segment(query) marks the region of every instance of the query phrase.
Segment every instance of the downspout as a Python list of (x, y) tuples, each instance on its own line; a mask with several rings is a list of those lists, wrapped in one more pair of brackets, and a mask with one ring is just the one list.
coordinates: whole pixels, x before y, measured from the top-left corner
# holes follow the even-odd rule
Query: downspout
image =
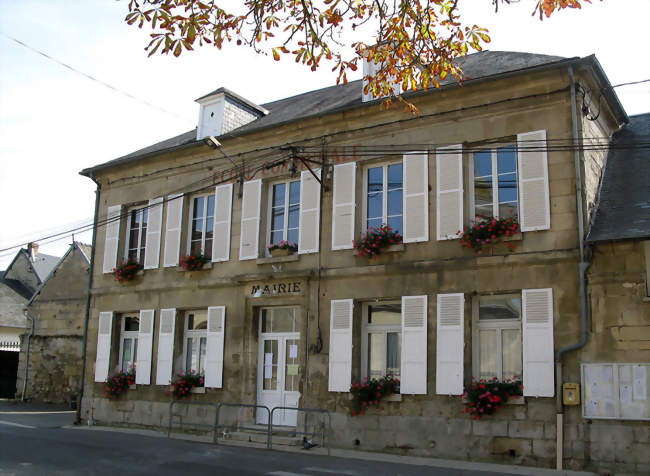
[(572, 126), (573, 132), (574, 160), (576, 188), (576, 204), (578, 220), (579, 258), (580, 256), (579, 269), (580, 303), (581, 311), (581, 337), (579, 342), (561, 348), (556, 351), (555, 361), (556, 367), (556, 427), (557, 431), (556, 452), (556, 469), (561, 470), (563, 466), (563, 420), (564, 412), (562, 400), (562, 360), (564, 353), (581, 348), (587, 343), (588, 336), (587, 331), (587, 306), (586, 283), (586, 272), (591, 264), (585, 254), (584, 239), (584, 226), (582, 178), (581, 167), (581, 148), (582, 142), (579, 138), (578, 127), (576, 92), (576, 86), (573, 67), (569, 65), (568, 72), (570, 81)]
[(25, 401), (26, 390), (28, 375), (29, 361), (31, 341), (31, 337), (33, 336), (35, 327), (35, 321), (33, 317), (29, 315), (26, 308), (24, 308), (23, 313), (26, 318), (30, 320), (31, 324), (31, 329), (29, 334), (27, 334), (26, 358), (25, 367), (25, 371), (22, 392), (21, 397), (21, 401)]
[(75, 424), (81, 424), (81, 409), (83, 398), (87, 358), (87, 339), (91, 298), (91, 291), (93, 280), (96, 244), (97, 227), (101, 185), (96, 181), (92, 172), (88, 176), (94, 181), (97, 186), (95, 193), (96, 197), (95, 202), (94, 221), (89, 268), (89, 273), (87, 291), (87, 296), (85, 309), (84, 326), (82, 345), (82, 364), (79, 395), (77, 402)]

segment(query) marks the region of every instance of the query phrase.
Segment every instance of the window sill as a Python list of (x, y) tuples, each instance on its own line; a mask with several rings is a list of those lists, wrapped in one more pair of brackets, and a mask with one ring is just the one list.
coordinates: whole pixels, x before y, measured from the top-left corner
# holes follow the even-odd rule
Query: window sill
[(523, 239), (523, 234), (520, 232), (509, 236), (504, 236), (500, 237), (500, 240), (504, 242), (517, 241), (522, 241)]
[(258, 258), (256, 261), (257, 265), (272, 264), (290, 262), (294, 262), (299, 260), (299, 255), (296, 253), (285, 256), (272, 257), (264, 258)]
[(647, 296), (643, 297), (642, 301), (645, 302), (650, 302), (650, 296)]
[(129, 385), (128, 388), (131, 390), (135, 390), (137, 389), (137, 385), (135, 384), (131, 384), (133, 385)]
[(177, 266), (176, 269), (179, 272), (187, 272), (202, 271), (212, 269), (213, 265), (214, 264), (210, 261), (206, 263), (205, 263), (201, 269), (195, 270), (190, 270), (186, 269), (181, 266)]
[(389, 246), (389, 247), (384, 250), (381, 251), (383, 252), (398, 252), (403, 251), (405, 250), (405, 246), (404, 243), (400, 243), (402, 244), (397, 244)]
[(190, 390), (190, 393), (197, 394), (205, 394), (206, 392), (206, 388), (204, 387), (195, 387)]
[(402, 400), (402, 395), (398, 393), (397, 394), (393, 394), (393, 395), (386, 398), (385, 401), (388, 402), (401, 402)]

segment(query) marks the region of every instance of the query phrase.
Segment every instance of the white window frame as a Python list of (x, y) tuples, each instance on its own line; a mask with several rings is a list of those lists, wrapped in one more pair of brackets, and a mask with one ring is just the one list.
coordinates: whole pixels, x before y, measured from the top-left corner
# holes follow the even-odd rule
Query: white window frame
[(476, 221), (475, 198), (474, 153), (486, 150), (491, 150), (492, 167), (491, 171), (492, 181), (492, 216), (496, 218), (499, 217), (498, 171), (497, 149), (508, 147), (512, 147), (515, 154), (515, 166), (517, 195), (517, 220), (520, 221), (520, 215), (521, 201), (519, 195), (519, 165), (517, 155), (517, 142), (515, 138), (512, 142), (508, 141), (496, 144), (485, 144), (485, 148), (480, 144), (472, 146), (469, 151), (468, 165), (469, 177), (469, 205), (470, 209), (468, 215), (472, 221)]
[(650, 297), (650, 240), (643, 241), (645, 260), (646, 284), (646, 299)]
[[(267, 217), (265, 246), (271, 244), (272, 234), (272, 228), (273, 194), (274, 185), (285, 184), (284, 220), (283, 229), (283, 240), (287, 241), (288, 231), (289, 196), (290, 190), (290, 184), (294, 182), (298, 183), (300, 190), (300, 178), (287, 178), (282, 180), (277, 180), (268, 183), (267, 198)], [(302, 197), (300, 197), (298, 204), (298, 215), (299, 219), (297, 231), (300, 232), (300, 214)], [(271, 255), (266, 248), (265, 253), (269, 256)], [(294, 245), (299, 246), (297, 241)]]
[[(363, 234), (368, 231), (367, 219), (368, 209), (368, 169), (382, 167), (383, 169), (383, 176), (382, 181), (383, 187), (382, 191), (383, 195), (382, 206), (382, 225), (387, 224), (388, 220), (388, 166), (398, 164), (402, 164), (402, 203), (404, 203), (404, 168), (403, 159), (393, 160), (367, 164), (363, 166), (362, 170), (363, 178), (362, 217), (362, 224), (361, 229)], [(402, 210), (402, 229), (400, 234), (404, 236), (404, 217), (405, 211), (403, 205)]]
[[(146, 239), (146, 235), (149, 223), (149, 209), (145, 203), (140, 205), (131, 207), (127, 209), (127, 216), (125, 244), (124, 253), (124, 261), (128, 260), (130, 247), (131, 217), (133, 211), (147, 211), (147, 227), (143, 231), (142, 219), (140, 223), (138, 231), (138, 242), (136, 260), (139, 264), (144, 264), (145, 249), (141, 246), (144, 234), (145, 241)], [(145, 245), (146, 248), (146, 241)]]
[[(207, 329), (208, 309), (195, 309), (193, 310), (187, 310), (183, 311), (183, 331), (183, 364), (182, 371), (183, 373), (187, 371), (187, 340), (190, 338), (196, 339), (199, 344), (197, 351), (200, 356), (200, 339), (205, 337), (205, 345), (207, 350)], [(206, 323), (206, 329), (188, 329), (190, 314), (194, 314), (196, 313), (205, 313)], [(200, 373), (197, 369), (197, 374), (204, 376), (205, 372), (205, 367), (203, 373)], [(204, 363), (204, 367), (207, 362), (207, 352), (206, 354), (206, 360)]]
[[(135, 345), (132, 346), (132, 354), (133, 364), (132, 368), (136, 370), (137, 364), (137, 343), (139, 332), (139, 313), (124, 313), (120, 315), (120, 338), (118, 362), (119, 370), (123, 370), (123, 359), (124, 341), (127, 339), (133, 339)], [(138, 330), (132, 331), (125, 331), (126, 318), (134, 318), (138, 320)], [(127, 373), (130, 369), (126, 369)]]
[[(208, 209), (207, 204), (210, 196), (214, 196), (215, 209), (213, 212), (213, 226), (214, 228), (214, 223), (216, 211), (216, 198), (213, 193), (205, 193), (207, 194), (194, 195), (190, 197), (190, 202), (188, 220), (187, 243), (186, 249), (188, 256), (191, 252), (192, 242), (192, 231), (194, 219), (193, 218), (194, 201), (198, 198), (204, 198), (205, 200), (204, 212), (202, 218), (204, 224), (207, 224), (207, 211)], [(212, 250), (212, 245), (209, 250), (206, 250), (205, 245), (207, 226), (204, 226), (201, 241), (201, 252), (202, 254), (211, 258)], [(215, 239), (213, 229), (213, 240)]]
[[(400, 318), (400, 323), (396, 324), (368, 324), (369, 307), (378, 305), (395, 304), (399, 305), (401, 310), (402, 300), (382, 300), (378, 301), (362, 302), (362, 309), (361, 344), (361, 378), (369, 378), (368, 371), (368, 337), (370, 333), (379, 333), (383, 334), (383, 349), (385, 358), (387, 351), (387, 334), (398, 332), (400, 337), (400, 349), (402, 344), (402, 324)], [(384, 375), (386, 375), (386, 359), (384, 358), (383, 363)], [(400, 374), (397, 378), (401, 380), (401, 367)], [(401, 364), (401, 354), (400, 356), (400, 366)]]
[(517, 376), (523, 380), (523, 339), (522, 316), (523, 310), (520, 306), (520, 315), (519, 319), (498, 319), (479, 321), (479, 305), (481, 297), (518, 297), (521, 303), (522, 297), (521, 293), (511, 292), (503, 293), (487, 294), (475, 296), (472, 300), (472, 374), (476, 376), (476, 379), (480, 379), (480, 330), (495, 330), (497, 338), (496, 353), (497, 351), (497, 380), (503, 381), (503, 366), (502, 359), (503, 355), (502, 344), (502, 330), (519, 330), (521, 343), (520, 349), (522, 370), (522, 375)]

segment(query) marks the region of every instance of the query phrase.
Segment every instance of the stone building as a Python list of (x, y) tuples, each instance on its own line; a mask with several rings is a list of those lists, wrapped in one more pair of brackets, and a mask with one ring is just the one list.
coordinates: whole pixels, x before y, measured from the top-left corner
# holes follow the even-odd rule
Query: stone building
[[(557, 367), (553, 353), (580, 341), (585, 303), (582, 297), (586, 231), (596, 199), (610, 135), (629, 120), (595, 57), (565, 58), (511, 52), (483, 52), (458, 60), (467, 78), (461, 87), (449, 77), (440, 88), (404, 94), (418, 107), (419, 116), (381, 107), (381, 101), (362, 97), (362, 80), (315, 91), (258, 106), (223, 88), (200, 99), (199, 128), (82, 172), (98, 184), (99, 213), (81, 417), (93, 422), (150, 427), (167, 426), (170, 398), (165, 392), (173, 375), (191, 369), (205, 376), (205, 392), (189, 396), (190, 401), (255, 403), (271, 407), (323, 408), (331, 412), (334, 446), (438, 457), (505, 462), (553, 467), (557, 464), (594, 469), (610, 463), (594, 445), (573, 448), (583, 421), (577, 408), (563, 406), (561, 383), (579, 382), (582, 353), (567, 350)], [(465, 414), (462, 393), (473, 377), (523, 379), (523, 397), (477, 421)], [(458, 232), (473, 223), (477, 215), (517, 218), (521, 232), (486, 244), (480, 254), (461, 245)], [(400, 394), (359, 416), (352, 416), (351, 385), (364, 377), (399, 376)], [(369, 228), (389, 224), (404, 240), (373, 259), (355, 256), (354, 244)], [(105, 399), (102, 383), (115, 371), (136, 368), (136, 385), (117, 401)], [(112, 273), (118, 262), (139, 261), (145, 269), (133, 282), (119, 284)], [(192, 253), (206, 254), (210, 261), (201, 271), (183, 271), (179, 257)], [(272, 257), (266, 246), (284, 240), (297, 244), (296, 253)], [(294, 410), (275, 412), (274, 424), (296, 426), (302, 417)], [(633, 447), (620, 453), (638, 470), (648, 463)], [(622, 426), (642, 433), (645, 422), (603, 422), (602, 426)], [(601, 114), (594, 121), (587, 106), (601, 102)], [(264, 423), (268, 417), (260, 410), (249, 423)]]
[(0, 272), (0, 398), (13, 398), (16, 393), (17, 376), (21, 336), (25, 333), (27, 321), (23, 314), (25, 305), (47, 276), (59, 258), (54, 256), (38, 253), (38, 247), (37, 243), (31, 243), (27, 249), (20, 249), (5, 271)]
[(17, 396), (27, 400), (49, 403), (68, 403), (77, 398), (80, 386), (82, 347), (84, 320), (87, 296), (90, 247), (75, 241), (46, 277), (24, 306), (25, 312), (33, 321), (33, 329), (27, 328), (20, 350), (18, 369)]

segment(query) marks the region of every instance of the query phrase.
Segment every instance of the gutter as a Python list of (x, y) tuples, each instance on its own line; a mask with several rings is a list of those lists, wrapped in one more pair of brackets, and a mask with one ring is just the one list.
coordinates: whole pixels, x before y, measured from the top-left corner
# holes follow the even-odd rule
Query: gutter
[[(587, 324), (586, 272), (591, 264), (585, 255), (584, 232), (583, 192), (582, 187), (581, 158), (580, 147), (574, 147), (574, 157), (576, 192), (576, 201), (578, 220), (579, 258), (579, 270), (580, 304), (581, 312), (581, 334), (580, 341), (561, 348), (556, 351), (555, 361), (556, 371), (556, 469), (562, 471), (563, 463), (563, 421), (564, 411), (562, 399), (562, 385), (563, 381), (562, 366), (563, 355), (567, 352), (585, 347), (588, 339)], [(578, 146), (580, 141), (578, 131), (578, 126), (576, 92), (576, 85), (573, 67), (569, 64), (568, 71), (570, 83), (572, 129), (574, 145)]]
[(33, 336), (35, 327), (35, 320), (32, 316), (28, 314), (26, 306), (23, 310), (23, 313), (26, 318), (30, 320), (31, 324), (31, 329), (29, 334), (27, 334), (26, 360), (25, 365), (25, 371), (22, 392), (21, 397), (21, 401), (25, 401), (26, 390), (28, 375), (31, 338)]
[(81, 423), (81, 408), (83, 400), (87, 359), (87, 342), (91, 296), (91, 291), (93, 280), (95, 258), (96, 244), (97, 227), (101, 186), (95, 178), (91, 170), (89, 176), (97, 186), (96, 191), (93, 232), (89, 268), (89, 272), (86, 301), (84, 323), (84, 327), (82, 343), (82, 362), (79, 395), (77, 402), (75, 421), (77, 425)]

